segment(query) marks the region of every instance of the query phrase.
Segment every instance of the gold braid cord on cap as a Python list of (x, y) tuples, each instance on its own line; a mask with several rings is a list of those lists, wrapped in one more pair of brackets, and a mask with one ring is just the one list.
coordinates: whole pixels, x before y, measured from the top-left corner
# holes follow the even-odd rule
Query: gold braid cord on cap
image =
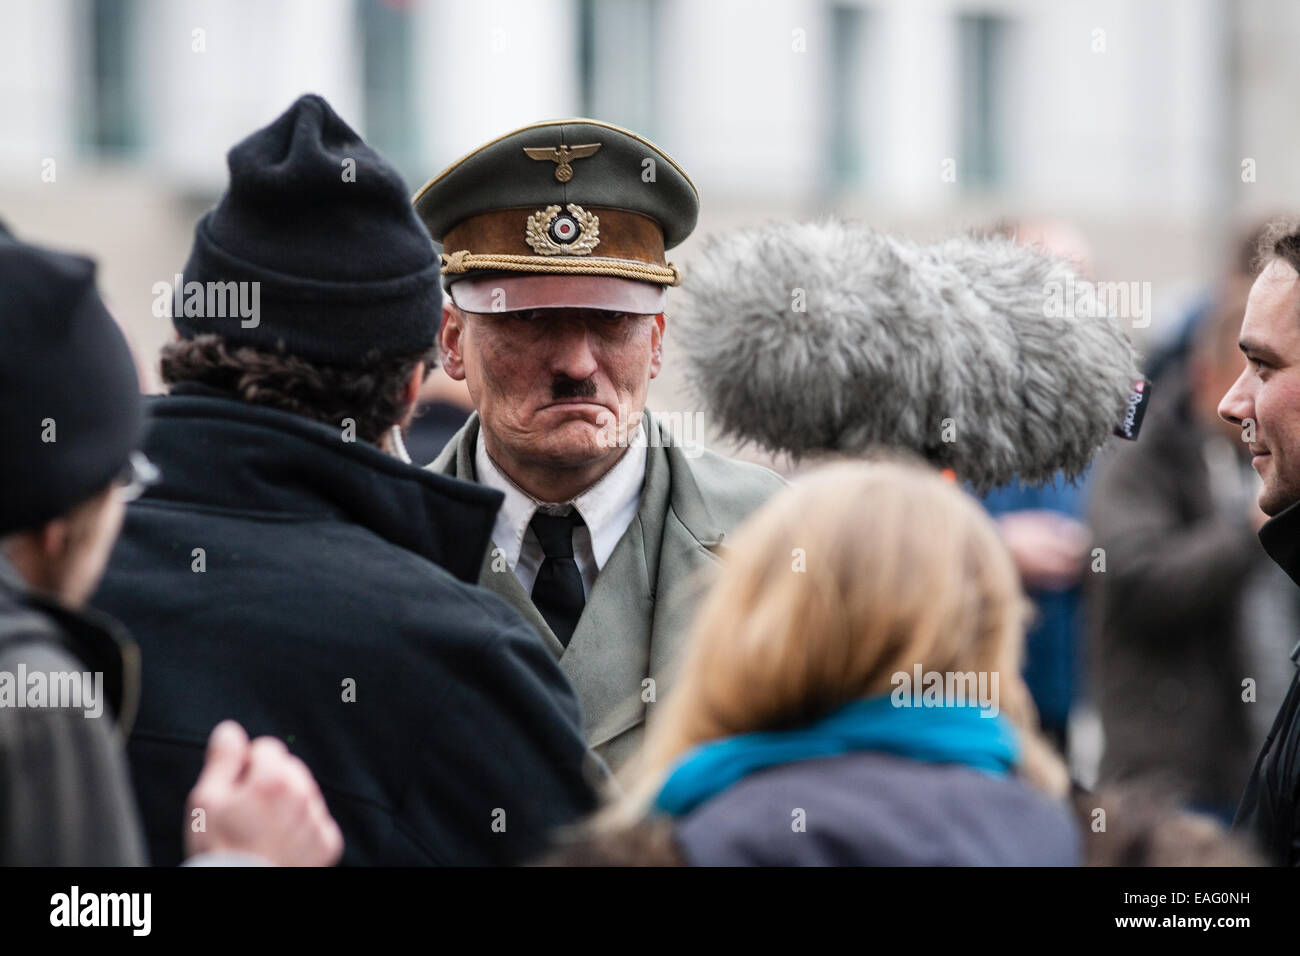
[(563, 207), (555, 203), (540, 209), (514, 208), (486, 211), (460, 222), (443, 235), (442, 273), (458, 275), (477, 270), (495, 270), (527, 273), (611, 276), (670, 286), (680, 285), (682, 276), (677, 267), (666, 261), (662, 227), (649, 217), (626, 210), (604, 207), (586, 207), (571, 203)]
[(670, 286), (679, 286), (683, 278), (680, 271), (671, 261), (665, 266), (626, 260), (596, 257), (572, 258), (559, 258), (548, 256), (502, 254), (475, 254), (466, 249), (442, 254), (442, 274), (460, 274), (476, 269), (558, 274), (599, 275), (627, 278)]

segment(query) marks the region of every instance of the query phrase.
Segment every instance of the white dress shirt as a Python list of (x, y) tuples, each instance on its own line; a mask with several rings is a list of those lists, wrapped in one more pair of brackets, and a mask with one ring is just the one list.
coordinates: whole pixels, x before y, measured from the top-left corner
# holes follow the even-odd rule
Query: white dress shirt
[(577, 510), (585, 525), (575, 528), (573, 535), (574, 558), (583, 579), (585, 597), (589, 597), (597, 576), (639, 509), (647, 458), (645, 432), (640, 428), (635, 429), (628, 448), (616, 464), (598, 481), (569, 502), (554, 504), (541, 502), (526, 492), (505, 474), (487, 453), (481, 427), (477, 439), (475, 463), (478, 483), (504, 492), (505, 499), (495, 521), (492, 538), (524, 589), (530, 595), (544, 555), (540, 542), (529, 525), (538, 508), (566, 513), (569, 505)]

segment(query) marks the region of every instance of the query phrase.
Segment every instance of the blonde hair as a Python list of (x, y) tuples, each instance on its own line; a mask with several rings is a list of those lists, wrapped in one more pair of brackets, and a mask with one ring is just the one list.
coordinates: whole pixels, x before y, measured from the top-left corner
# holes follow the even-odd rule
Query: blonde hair
[(768, 502), (728, 542), (727, 566), (696, 616), (679, 680), (650, 723), (644, 748), (628, 769), (626, 795), (596, 818), (596, 825), (626, 825), (644, 817), (672, 766), (692, 747), (718, 738), (809, 723), (857, 699), (891, 692), (897, 672), (929, 671), (998, 674), (998, 706), (1022, 733), (1021, 773), (1047, 791), (1063, 795), (1069, 783), (1065, 768), (1036, 732), (1037, 714), (1019, 671), (1028, 608), (1015, 567), (992, 522), (974, 500), (930, 467), (893, 459), (836, 464), (806, 476)]

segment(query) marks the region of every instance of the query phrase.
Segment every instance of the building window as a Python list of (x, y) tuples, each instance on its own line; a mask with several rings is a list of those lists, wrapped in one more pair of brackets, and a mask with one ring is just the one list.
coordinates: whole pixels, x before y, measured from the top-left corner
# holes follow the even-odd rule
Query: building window
[(836, 189), (857, 187), (865, 180), (868, 151), (866, 147), (867, 109), (866, 69), (867, 53), (867, 14), (861, 7), (853, 5), (836, 5), (830, 8), (831, 52), (827, 96), (828, 147), (826, 151), (829, 183)]
[(959, 64), (959, 143), (960, 151), (959, 182), (972, 189), (986, 190), (1002, 185), (1005, 173), (1004, 149), (1006, 144), (1005, 111), (1006, 88), (1004, 75), (1007, 50), (1008, 25), (1006, 20), (985, 15), (964, 15), (958, 18)]
[(362, 46), (363, 104), (367, 141), (393, 163), (409, 182), (421, 175), (418, 148), (417, 111), (414, 100), (413, 4), (407, 0), (359, 0), (357, 8)]
[(128, 156), (136, 152), (140, 145), (139, 100), (137, 94), (137, 76), (132, 64), (136, 62), (133, 52), (137, 11), (134, 0), (97, 0), (86, 7), (89, 13), (87, 82), (91, 85), (89, 95), (80, 98), (84, 110), (83, 125), (87, 147), (96, 154), (112, 158)]
[(581, 103), (584, 115), (631, 129), (652, 138), (655, 134), (657, 57), (659, 22), (658, 0), (580, 0), (578, 10)]

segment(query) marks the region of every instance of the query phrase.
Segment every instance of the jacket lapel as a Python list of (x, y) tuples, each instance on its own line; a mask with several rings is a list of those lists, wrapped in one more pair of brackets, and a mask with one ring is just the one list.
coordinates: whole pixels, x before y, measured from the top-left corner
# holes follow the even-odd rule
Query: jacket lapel
[(654, 679), (657, 702), (660, 689), (670, 688), (688, 637), (695, 611), (721, 565), (724, 530), (707, 508), (706, 498), (697, 486), (684, 451), (664, 440), (660, 449), (671, 493), (664, 511), (658, 566), (657, 594), (671, 595), (671, 599), (658, 602), (653, 615), (648, 674)]
[(569, 645), (559, 663), (580, 694), (590, 746), (599, 747), (644, 721), (646, 705), (643, 695), (650, 672), (650, 646), (655, 607), (655, 582), (659, 573), (662, 530), (670, 493), (668, 467), (661, 448), (652, 443), (647, 449), (646, 475), (639, 510), (600, 572)]
[[(513, 607), (538, 631), (547, 647), (557, 659), (561, 659), (565, 648), (551, 630), (504, 559), (497, 556), (495, 543), (489, 545), (483, 561), (478, 583), (497, 594)], [(430, 470), (466, 481), (477, 483), (475, 460), (479, 421), (476, 411), (436, 458), (426, 467)]]

